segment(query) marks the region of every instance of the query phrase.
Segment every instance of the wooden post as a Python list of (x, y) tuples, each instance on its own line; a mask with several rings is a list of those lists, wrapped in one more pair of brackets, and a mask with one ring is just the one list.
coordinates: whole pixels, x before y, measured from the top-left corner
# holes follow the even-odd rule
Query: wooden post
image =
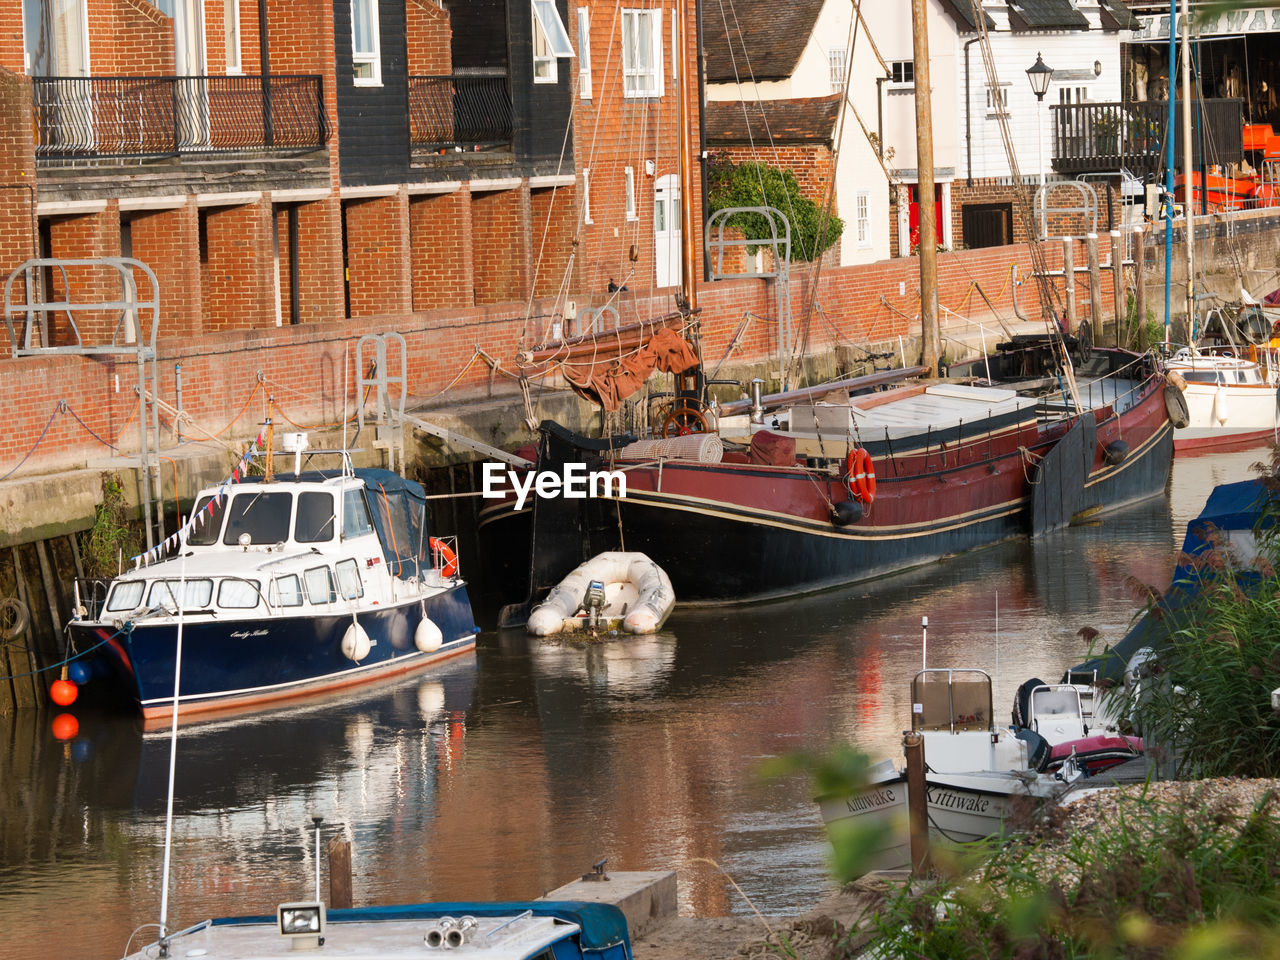
[(921, 364), (930, 370), (930, 376), (936, 376), (940, 349), (940, 340), (937, 277), (937, 232), (934, 182), (934, 165), (927, 15), (927, 0), (910, 0), (913, 32), (914, 89), (917, 148), (917, 181), (920, 239), (920, 261), (922, 357)]
[(1146, 325), (1145, 278), (1145, 228), (1140, 225), (1134, 228), (1133, 258), (1134, 262), (1134, 279), (1133, 283), (1135, 302), (1135, 325), (1140, 330)]
[(1111, 342), (1120, 346), (1121, 331), (1125, 323), (1127, 300), (1126, 293), (1122, 237), (1120, 231), (1112, 229), (1110, 235), (1114, 312), (1114, 335)]
[(1102, 304), (1099, 251), (1099, 239), (1096, 233), (1089, 233), (1086, 237), (1086, 251), (1089, 280), (1090, 308), (1090, 320), (1093, 339), (1097, 340), (1101, 331), (1102, 323)]
[(1076, 307), (1074, 253), (1074, 238), (1067, 236), (1063, 236), (1063, 261), (1064, 295), (1067, 327), (1066, 331), (1068, 335), (1074, 334), (1076, 329)]
[(926, 877), (931, 870), (928, 831), (927, 790), (923, 736), (916, 732), (906, 732), (903, 740), (907, 771), (908, 803), (912, 873), (916, 877)]
[(329, 863), (329, 906), (333, 908), (349, 908), (353, 905), (352, 898), (352, 867), (350, 843), (339, 836), (333, 836), (329, 842), (326, 850)]

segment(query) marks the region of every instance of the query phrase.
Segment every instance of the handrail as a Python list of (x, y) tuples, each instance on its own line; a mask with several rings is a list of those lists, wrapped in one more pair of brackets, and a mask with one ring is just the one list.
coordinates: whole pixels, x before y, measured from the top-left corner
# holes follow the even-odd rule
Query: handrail
[(261, 76), (156, 76), (32, 77), (33, 114), (38, 162), (107, 158), (169, 157), (184, 154), (231, 154), (306, 151), (322, 148), (330, 137), (320, 75), (272, 75), (267, 83)]
[(408, 97), (411, 146), (431, 149), (470, 148), (510, 144), (513, 134), (513, 115), (508, 76), (504, 75), (472, 75), (412, 76), (408, 78)]

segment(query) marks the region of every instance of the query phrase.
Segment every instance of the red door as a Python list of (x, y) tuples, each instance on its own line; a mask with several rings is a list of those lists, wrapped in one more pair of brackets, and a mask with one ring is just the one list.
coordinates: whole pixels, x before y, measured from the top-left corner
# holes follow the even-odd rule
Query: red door
[[(910, 184), (909, 222), (910, 236), (910, 249), (912, 253), (916, 253), (920, 240), (919, 207), (919, 184)], [(942, 227), (941, 184), (934, 183), (935, 228), (937, 241), (941, 243), (942, 233)]]

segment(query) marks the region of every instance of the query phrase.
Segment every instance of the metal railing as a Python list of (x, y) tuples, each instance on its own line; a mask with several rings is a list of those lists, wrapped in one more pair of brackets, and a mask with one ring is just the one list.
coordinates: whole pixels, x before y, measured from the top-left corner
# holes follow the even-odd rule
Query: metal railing
[[(1117, 171), (1124, 167), (1141, 177), (1161, 170), (1164, 160), (1164, 138), (1168, 107), (1167, 101), (1143, 101), (1060, 104), (1049, 107), (1053, 131), (1053, 170), (1065, 174)], [(1203, 128), (1203, 142), (1213, 146), (1209, 163), (1228, 164), (1242, 160), (1242, 100), (1237, 98), (1199, 100), (1195, 122)], [(1175, 136), (1175, 164), (1182, 165), (1181, 137)], [(1180, 130), (1182, 103), (1175, 103), (1175, 132)]]
[(322, 97), (322, 82), (319, 76), (282, 75), (269, 77), (241, 76), (33, 78), (33, 105), (37, 160), (164, 157), (185, 154), (232, 154), (303, 151), (323, 147), (330, 133)]
[(510, 144), (512, 137), (512, 109), (508, 78), (504, 75), (411, 76), (409, 82), (410, 140), (413, 147), (430, 149), (492, 147)]

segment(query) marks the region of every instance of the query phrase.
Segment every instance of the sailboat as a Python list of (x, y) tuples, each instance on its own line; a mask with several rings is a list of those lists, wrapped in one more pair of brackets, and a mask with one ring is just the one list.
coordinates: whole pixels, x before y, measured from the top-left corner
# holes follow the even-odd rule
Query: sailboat
[[(589, 497), (506, 497), (481, 510), (480, 531), (486, 553), (510, 575), (509, 595), (526, 598), (503, 609), (500, 625), (518, 626), (546, 591), (576, 565), (604, 550), (642, 552), (666, 570), (682, 603), (725, 603), (786, 597), (888, 574), (997, 541), (1058, 526), (1081, 514), (1132, 502), (1163, 491), (1171, 459), (1172, 435), (1164, 399), (1164, 378), (1154, 358), (1118, 351), (1099, 353), (1098, 374), (1114, 374), (1106, 387), (1048, 402), (1005, 384), (990, 386), (928, 377), (870, 393), (910, 374), (929, 374), (927, 367), (879, 374), (712, 407), (697, 351), (698, 333), (691, 192), (684, 190), (681, 312), (674, 324), (665, 318), (648, 343), (681, 329), (693, 346), (688, 362), (659, 350), (680, 385), (664, 430), (694, 443), (664, 452), (629, 436), (583, 437), (550, 420), (541, 423), (535, 470), (562, 475), (570, 464), (622, 474), (625, 484)], [(544, 345), (544, 352), (596, 351), (630, 333), (629, 347), (644, 347), (646, 330), (618, 330), (596, 340)], [(690, 170), (687, 74), (681, 71), (681, 172)], [(936, 294), (935, 247), (925, 239), (920, 245), (922, 290)], [(632, 358), (617, 378), (639, 388)], [(922, 138), (921, 169), (933, 169), (927, 136)], [(927, 84), (917, 76), (916, 90), (928, 118)], [(1046, 353), (1033, 347), (1020, 354), (1028, 364)], [(1027, 377), (1052, 377), (1042, 361)], [(617, 384), (601, 384), (601, 396), (617, 397)]]
[[(1212, 310), (1200, 334), (1212, 334), (1217, 343), (1201, 343), (1196, 329), (1200, 319), (1195, 284), (1194, 259), (1195, 228), (1194, 203), (1184, 204), (1186, 220), (1186, 249), (1188, 345), (1169, 345), (1172, 221), (1166, 217), (1165, 321), (1167, 357), (1164, 366), (1183, 394), (1188, 420), (1175, 439), (1175, 452), (1192, 452), (1250, 446), (1264, 441), (1280, 441), (1280, 371), (1271, 364), (1272, 352), (1264, 345), (1259, 354), (1259, 345), (1238, 344), (1221, 309)], [(1178, 178), (1184, 182), (1192, 176), (1190, 21), (1186, 0), (1182, 0), (1182, 39), (1183, 154), (1188, 174)], [(1173, 192), (1173, 96), (1171, 88), (1167, 141), (1166, 190)], [(1176, 0), (1170, 0), (1170, 24), (1178, 23)], [(1175, 59), (1173, 34), (1171, 29), (1169, 53), (1171, 73)]]

